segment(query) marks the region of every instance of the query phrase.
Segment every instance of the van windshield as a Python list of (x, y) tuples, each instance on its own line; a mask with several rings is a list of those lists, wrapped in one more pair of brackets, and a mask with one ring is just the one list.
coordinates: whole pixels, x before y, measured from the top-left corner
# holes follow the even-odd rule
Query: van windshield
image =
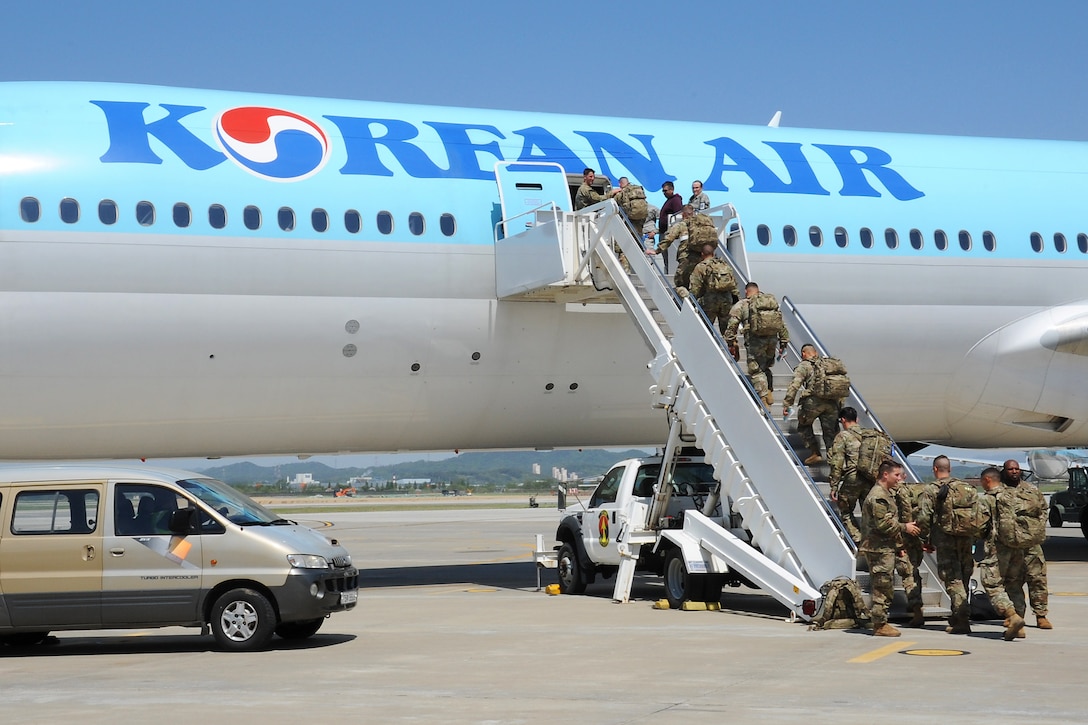
[(176, 482), (185, 490), (193, 495), (209, 507), (233, 523), (243, 525), (259, 525), (282, 521), (282, 519), (261, 506), (251, 499), (223, 483), (213, 479), (187, 479)]

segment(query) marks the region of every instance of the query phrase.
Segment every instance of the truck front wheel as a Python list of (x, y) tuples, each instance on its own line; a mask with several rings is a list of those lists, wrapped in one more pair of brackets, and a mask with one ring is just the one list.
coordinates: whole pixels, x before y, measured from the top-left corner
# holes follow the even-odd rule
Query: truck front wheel
[(587, 586), (587, 582), (574, 547), (569, 543), (564, 543), (559, 550), (557, 568), (560, 591), (564, 594), (580, 594), (584, 592)]
[(671, 608), (679, 609), (685, 601), (703, 601), (705, 596), (706, 582), (706, 576), (691, 575), (687, 571), (682, 553), (679, 548), (675, 547), (668, 550), (665, 558), (664, 575), (664, 582), (667, 599)]
[(1052, 505), (1049, 514), (1049, 522), (1050, 526), (1055, 528), (1062, 527), (1064, 522), (1061, 509), (1057, 505)]

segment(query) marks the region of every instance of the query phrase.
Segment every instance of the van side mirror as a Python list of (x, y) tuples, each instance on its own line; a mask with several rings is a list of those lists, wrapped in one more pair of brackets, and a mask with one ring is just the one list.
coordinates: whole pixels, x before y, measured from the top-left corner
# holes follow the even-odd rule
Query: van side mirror
[(174, 511), (171, 515), (169, 523), (169, 529), (171, 533), (181, 536), (191, 533), (193, 531), (197, 512), (195, 508), (185, 508)]

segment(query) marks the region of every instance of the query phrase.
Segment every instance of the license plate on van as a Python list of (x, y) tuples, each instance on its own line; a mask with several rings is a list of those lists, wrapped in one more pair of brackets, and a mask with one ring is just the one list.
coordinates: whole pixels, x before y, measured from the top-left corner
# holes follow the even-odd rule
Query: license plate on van
[(358, 596), (358, 591), (349, 591), (347, 592), (342, 592), (340, 596), (340, 604), (356, 604)]

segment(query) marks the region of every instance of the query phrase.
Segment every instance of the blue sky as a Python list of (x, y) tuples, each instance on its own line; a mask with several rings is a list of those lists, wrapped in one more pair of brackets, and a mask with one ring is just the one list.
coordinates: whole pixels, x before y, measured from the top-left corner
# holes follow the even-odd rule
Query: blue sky
[(1006, 2), (760, 2), (670, 3), (634, 1), (619, 3), (432, 2), (391, 3), (198, 0), (169, 4), (117, 0), (101, 3), (43, 1), (8, 3), (0, 30), (0, 80), (101, 80), (432, 104), (761, 124), (781, 108), (784, 126), (1088, 140), (1088, 86), (1082, 31), (1088, 26), (1088, 2), (1043, 0), (1029, 4)]
[[(1088, 25), (1088, 3), (1075, 1), (995, 2), (758, 2), (670, 3), (634, 1), (615, 3), (436, 2), (429, 0), (402, 3), (193, 0), (169, 4), (127, 0), (100, 2), (9, 2), (0, 25), (0, 80), (96, 80), (444, 105), (756, 124), (764, 124), (780, 109), (784, 126), (966, 135), (1088, 140), (1088, 75), (1082, 36)], [(321, 459), (342, 465), (379, 461), (374, 456)]]

